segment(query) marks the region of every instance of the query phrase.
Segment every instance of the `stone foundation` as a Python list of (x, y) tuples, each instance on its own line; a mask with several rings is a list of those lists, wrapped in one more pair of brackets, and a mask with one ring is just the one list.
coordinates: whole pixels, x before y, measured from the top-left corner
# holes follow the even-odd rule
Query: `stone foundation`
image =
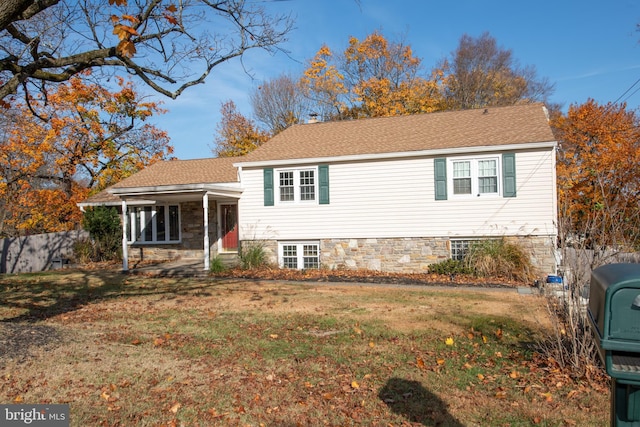
[[(320, 263), (324, 268), (335, 269), (362, 269), (391, 272), (406, 273), (423, 273), (428, 271), (430, 265), (444, 261), (450, 258), (450, 240), (446, 238), (370, 238), (366, 239), (320, 239)], [(532, 262), (542, 275), (556, 273), (555, 248), (554, 240), (548, 236), (507, 237), (508, 241), (516, 242), (530, 254)], [(277, 265), (278, 261), (277, 254), (278, 242), (273, 240), (259, 242), (245, 241), (240, 245), (260, 244), (264, 248), (267, 259), (270, 263)]]

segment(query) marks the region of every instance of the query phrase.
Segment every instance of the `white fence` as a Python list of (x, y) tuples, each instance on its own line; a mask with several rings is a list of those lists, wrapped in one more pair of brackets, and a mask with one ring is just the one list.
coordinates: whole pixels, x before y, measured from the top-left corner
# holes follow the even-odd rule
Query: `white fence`
[(37, 272), (42, 271), (60, 266), (73, 255), (73, 244), (79, 239), (88, 237), (87, 231), (74, 231), (43, 234), (21, 237), (0, 239), (0, 273), (14, 273)]

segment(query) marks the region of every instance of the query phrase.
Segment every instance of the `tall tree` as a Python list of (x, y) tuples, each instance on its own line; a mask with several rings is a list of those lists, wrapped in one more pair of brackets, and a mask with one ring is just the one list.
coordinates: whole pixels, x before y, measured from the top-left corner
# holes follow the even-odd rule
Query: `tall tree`
[(127, 73), (138, 78), (158, 92), (173, 98), (179, 96), (186, 88), (203, 82), (213, 68), (254, 48), (275, 49), (286, 37), (292, 26), (292, 21), (288, 15), (270, 15), (258, 3), (241, 0), (183, 0), (176, 3), (165, 0), (4, 0), (0, 6), (0, 101), (15, 92), (21, 87), (25, 90), (42, 89), (47, 82), (62, 82), (87, 69), (109, 69), (113, 72)]
[(581, 236), (590, 240), (592, 246), (623, 249), (628, 249), (640, 244), (640, 167), (640, 121), (634, 111), (627, 110), (625, 104), (613, 104), (599, 105), (592, 99), (581, 105), (571, 105), (566, 115), (560, 115), (552, 121), (561, 145), (558, 157), (558, 193), (561, 218), (569, 235)]
[(362, 41), (352, 36), (342, 55), (334, 55), (327, 46), (323, 46), (311, 61), (301, 80), (311, 98), (329, 108), (330, 117), (349, 118), (389, 116), (434, 111), (441, 107), (440, 89), (437, 74), (425, 78), (422, 74), (421, 60), (413, 55), (411, 47), (401, 42), (389, 42), (380, 32), (373, 32)]
[(496, 39), (486, 32), (478, 38), (474, 38), (466, 34), (462, 36), (456, 50), (435, 69), (435, 73), (442, 73), (444, 80), (444, 93), (447, 104), (447, 109), (464, 109), (494, 106), (512, 105), (521, 102), (537, 102), (544, 101), (553, 91), (553, 85), (549, 83), (547, 79), (539, 79), (534, 66), (521, 67), (513, 57), (512, 51), (498, 46)]
[(271, 80), (263, 82), (257, 89), (252, 92), (250, 97), (254, 115), (258, 121), (264, 124), (273, 136), (290, 126), (302, 122), (304, 115), (309, 113), (309, 102), (304, 96), (299, 84), (294, 78), (289, 75), (282, 75)]
[(34, 99), (30, 102), (43, 116), (32, 116), (27, 105), (15, 106), (7, 112), (2, 123), (2, 138), (0, 142), (0, 199), (5, 202), (3, 229), (5, 235), (41, 232), (58, 231), (75, 227), (79, 223), (80, 215), (75, 204), (85, 198), (90, 191), (98, 191), (151, 163), (166, 157), (173, 151), (165, 132), (143, 122), (152, 115), (162, 113), (157, 104), (141, 100), (130, 82), (119, 80), (119, 90), (111, 92), (97, 85), (86, 83), (75, 77), (68, 82), (60, 85), (43, 100)]
[(238, 112), (235, 104), (232, 100), (223, 103), (220, 110), (222, 117), (220, 122), (217, 127), (217, 135), (213, 152), (218, 157), (232, 157), (244, 155), (254, 150), (269, 139), (270, 135), (266, 132), (259, 129), (254, 122)]

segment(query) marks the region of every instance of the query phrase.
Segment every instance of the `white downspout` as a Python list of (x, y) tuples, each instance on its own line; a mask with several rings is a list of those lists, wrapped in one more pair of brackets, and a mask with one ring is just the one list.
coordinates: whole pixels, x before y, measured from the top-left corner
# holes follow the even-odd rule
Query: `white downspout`
[(127, 232), (128, 217), (127, 212), (127, 204), (124, 199), (122, 202), (122, 249), (123, 263), (122, 270), (126, 273), (128, 270), (128, 255)]
[(207, 192), (203, 196), (203, 201), (204, 223), (204, 270), (207, 271), (210, 269), (210, 254), (209, 231), (209, 222), (208, 218), (209, 212), (209, 197)]

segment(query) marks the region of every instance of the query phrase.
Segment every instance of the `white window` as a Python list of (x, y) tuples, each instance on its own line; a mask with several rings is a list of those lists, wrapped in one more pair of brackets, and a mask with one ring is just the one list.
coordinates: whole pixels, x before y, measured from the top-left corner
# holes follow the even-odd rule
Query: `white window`
[(451, 159), (450, 165), (451, 175), (451, 185), (453, 196), (462, 196), (499, 195), (498, 177), (500, 176), (499, 170), (500, 166), (499, 157), (483, 157), (477, 158)]
[(278, 246), (279, 258), (279, 263), (281, 267), (295, 269), (318, 269), (320, 265), (319, 257), (320, 257), (319, 242), (280, 242)]
[(278, 184), (278, 195), (277, 200), (282, 203), (297, 202), (312, 202), (316, 201), (317, 187), (317, 168), (309, 168), (305, 169), (297, 169), (277, 170)]
[(127, 236), (129, 243), (172, 243), (180, 241), (180, 213), (178, 205), (152, 205), (148, 206), (136, 206), (130, 207), (128, 211)]

